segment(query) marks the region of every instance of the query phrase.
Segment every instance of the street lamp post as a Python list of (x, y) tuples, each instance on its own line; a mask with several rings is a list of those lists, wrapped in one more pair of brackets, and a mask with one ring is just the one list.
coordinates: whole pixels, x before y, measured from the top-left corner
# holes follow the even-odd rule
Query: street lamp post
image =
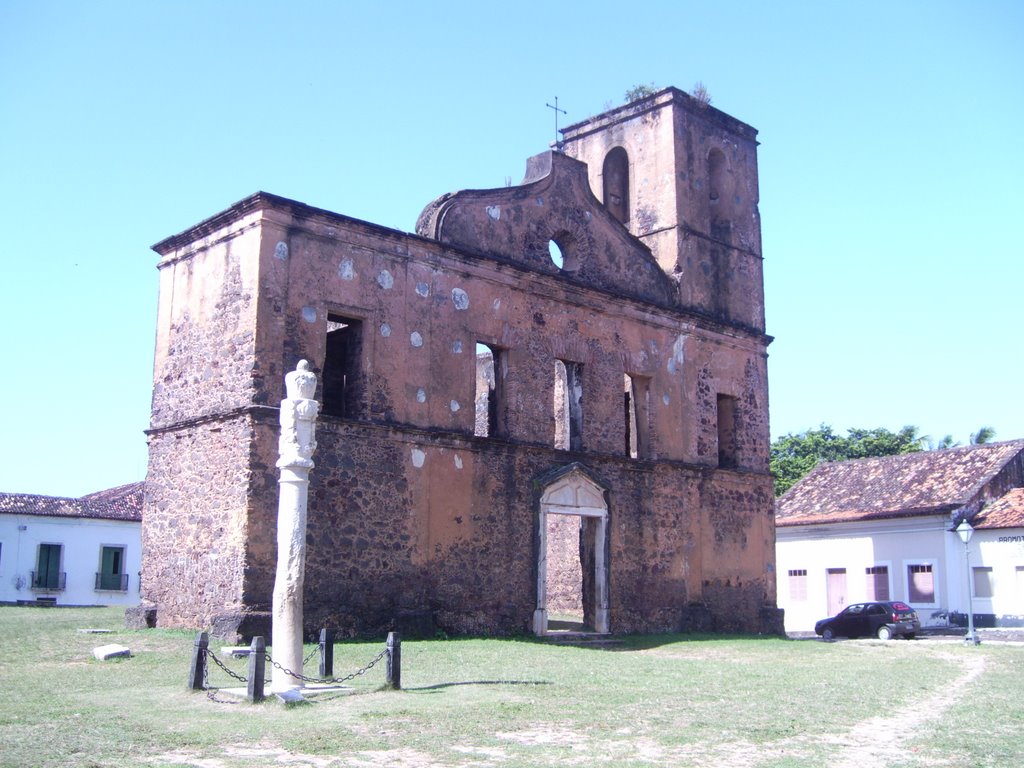
[(964, 638), (964, 644), (980, 645), (980, 641), (975, 631), (973, 617), (973, 594), (969, 556), (969, 543), (973, 534), (973, 527), (964, 519), (955, 530), (965, 547), (965, 556), (967, 580), (966, 585), (968, 601), (968, 631)]

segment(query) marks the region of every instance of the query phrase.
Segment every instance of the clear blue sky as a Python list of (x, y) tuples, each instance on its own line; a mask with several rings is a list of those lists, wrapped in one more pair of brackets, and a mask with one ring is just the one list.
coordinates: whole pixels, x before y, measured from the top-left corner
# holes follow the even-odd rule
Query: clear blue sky
[(811, 2), (517, 3), (173, 2), (52, 2), (0, 0), (0, 220), (4, 237), (0, 268), (0, 491), (77, 495), (144, 478), (157, 293), (156, 256), (148, 247), (260, 189), (409, 232), (424, 205), (447, 190), (498, 186), (521, 179), (526, 158), (546, 149), (554, 134), (549, 102), (557, 95), (574, 122), (618, 103), (630, 85), (706, 85), (715, 106), (760, 129), (760, 184), (766, 282), (773, 437), (827, 423), (836, 428), (917, 425), (924, 433), (964, 440), (981, 425), (994, 426), (1000, 439), (1024, 438), (1022, 323), (1024, 191), (1024, 2)]

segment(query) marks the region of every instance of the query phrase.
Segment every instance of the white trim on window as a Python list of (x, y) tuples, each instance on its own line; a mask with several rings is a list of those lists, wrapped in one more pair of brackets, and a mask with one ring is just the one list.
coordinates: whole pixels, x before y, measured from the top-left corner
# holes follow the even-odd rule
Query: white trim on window
[(807, 569), (788, 569), (788, 579), (789, 599), (793, 602), (806, 602), (808, 599), (808, 574)]
[(995, 575), (993, 566), (977, 565), (972, 567), (972, 581), (973, 597), (983, 599), (992, 599), (995, 595)]
[[(909, 558), (902, 561), (902, 575), (904, 600), (914, 607), (931, 608), (938, 608), (941, 601), (940, 589), (941, 581), (937, 559), (929, 558)], [(911, 571), (912, 567), (926, 567), (931, 575), (932, 587), (932, 600), (930, 601), (912, 599), (911, 590)]]

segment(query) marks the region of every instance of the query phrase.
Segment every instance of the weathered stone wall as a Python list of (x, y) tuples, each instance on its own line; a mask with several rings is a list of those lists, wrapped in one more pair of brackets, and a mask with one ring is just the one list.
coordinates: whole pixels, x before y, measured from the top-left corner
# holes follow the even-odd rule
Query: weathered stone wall
[[(269, 292), (287, 290), (287, 302), (267, 307), (268, 327), (260, 332), (279, 357), (307, 358), (321, 371), (326, 348), (327, 314), (333, 312), (363, 321), (362, 369), (367, 395), (364, 413), (356, 418), (473, 435), (476, 418), (476, 342), (483, 342), (504, 349), (508, 361), (503, 383), (508, 438), (513, 442), (553, 445), (554, 359), (581, 363), (584, 389), (583, 440), (586, 451), (622, 455), (626, 430), (622, 409), (622, 378), (624, 371), (650, 379), (651, 457), (716, 465), (717, 441), (713, 415), (716, 393), (726, 392), (740, 399), (739, 468), (766, 471), (768, 441), (763, 343), (761, 337), (739, 337), (700, 327), (699, 321), (642, 306), (610, 307), (604, 296), (547, 276), (495, 266), (409, 237), (403, 242), (390, 239), (370, 251), (355, 226), (329, 241), (322, 232), (341, 232), (342, 222), (312, 218), (266, 225), (268, 240), (286, 237), (289, 262), (274, 266), (281, 274), (261, 281)], [(295, 361), (279, 359), (278, 366), (284, 371)]]
[[(586, 467), (607, 491), (608, 608), (612, 632), (700, 629), (772, 631), (774, 540), (768, 454), (766, 347), (760, 303), (760, 268), (742, 266), (756, 249), (756, 191), (752, 130), (711, 113), (695, 115), (673, 95), (663, 110), (648, 111), (607, 131), (629, 143), (635, 127), (647, 125), (652, 141), (631, 143), (634, 183), (653, 184), (654, 195), (631, 191), (631, 231), (648, 233), (653, 255), (595, 199), (585, 165), (556, 154), (534, 159), (522, 188), (446, 195), (427, 208), (417, 225), (423, 237), (407, 235), (261, 193), (161, 245), (161, 298), (147, 502), (144, 598), (156, 602), (161, 626), (213, 626), (244, 634), (266, 618), (273, 588), (277, 494), (277, 405), (283, 394), (283, 373), (307, 358), (323, 386), (346, 388), (344, 415), (322, 414), (309, 494), (305, 612), (308, 631), (328, 623), (347, 634), (377, 634), (397, 625), (459, 633), (528, 632), (537, 606), (540, 480), (575, 462)], [(700, 201), (680, 196), (678, 154), (702, 142), (722, 152), (692, 160), (735, 200), (715, 204), (748, 214), (729, 231), (691, 221)], [(695, 237), (730, 254), (705, 258), (695, 269), (666, 261), (657, 227), (671, 220), (679, 237)], [(559, 438), (556, 359), (569, 364), (580, 390), (578, 445)], [(481, 437), (478, 390), (488, 375), (478, 364), (477, 343), (497, 351), (495, 433)], [(353, 359), (328, 359), (327, 337), (341, 323)], [(721, 402), (729, 403), (729, 464), (720, 466)], [(630, 457), (627, 425), (643, 425), (639, 456)], [(546, 254), (550, 239), (562, 244), (567, 263), (557, 267)], [(624, 409), (624, 379), (635, 382), (635, 416)]]
[(624, 148), (629, 160), (629, 231), (649, 247), (664, 271), (675, 279), (682, 306), (758, 330), (765, 328), (755, 129), (710, 106), (701, 103), (675, 88), (671, 89), (565, 128), (565, 153), (586, 163), (595, 197), (602, 198), (604, 160), (613, 149)]
[(143, 553), (141, 593), (143, 600), (157, 604), (161, 626), (210, 627), (215, 616), (226, 611), (242, 611), (244, 603), (243, 584), (247, 561), (249, 490), (249, 449), (252, 422), (244, 415), (150, 434), (142, 542)]
[[(733, 500), (720, 518), (708, 518), (704, 473), (716, 466), (715, 393), (725, 391), (738, 398), (737, 439), (740, 486), (764, 485), (767, 456), (766, 390), (761, 339), (722, 334), (685, 317), (635, 303), (616, 308), (600, 294), (545, 276), (489, 264), (413, 238), (377, 237), (371, 227), (305, 209), (300, 219), (289, 205), (268, 205), (259, 219), (262, 233), (255, 255), (232, 251), (232, 258), (261, 260), (258, 327), (245, 337), (258, 338), (256, 371), (287, 370), (300, 357), (323, 369), (329, 311), (360, 320), (364, 336), (358, 374), (364, 382), (363, 410), (349, 419), (322, 418), (311, 488), (307, 596), (309, 621), (329, 620), (354, 632), (381, 630), (396, 614), (428, 612), (448, 631), (524, 631), (535, 604), (535, 511), (529, 479), (575, 459), (584, 461), (611, 481), (611, 614), (616, 631), (672, 629), (688, 602), (701, 599), (705, 580), (699, 542), (709, 528), (754, 531), (729, 551), (724, 571), (764, 579), (766, 541), (748, 499)], [(276, 497), (276, 424), (267, 416), (254, 421), (232, 466), (236, 475), (225, 478), (223, 449), (202, 442), (190, 451), (164, 449), (169, 433), (154, 434), (152, 477), (169, 514), (151, 516), (153, 537), (178, 518), (196, 522), (178, 549), (205, 549), (202, 526), (224, 526), (224, 516), (198, 516), (195, 510), (224, 509), (224, 501), (210, 502), (218, 489), (234, 500), (230, 517), (243, 540), (217, 565), (233, 576), (209, 576), (224, 611), (265, 606), (272, 586)], [(502, 349), (507, 439), (474, 438), (478, 340)], [(555, 451), (554, 359), (580, 362), (583, 382), (583, 452)], [(626, 457), (622, 385), (625, 371), (649, 380), (649, 460)], [(183, 623), (209, 615), (212, 596), (168, 597), (172, 589), (156, 588), (145, 596), (171, 608), (160, 615), (161, 623)], [(210, 329), (237, 322), (249, 297), (232, 291), (210, 315)], [(214, 468), (215, 476), (189, 490), (175, 480), (173, 461)], [(177, 553), (166, 550), (153, 576), (160, 583), (182, 584)], [(197, 359), (211, 360), (221, 343), (213, 330), (208, 337), (188, 336), (211, 353), (189, 352)], [(211, 427), (180, 425), (174, 444), (196, 440)], [(175, 382), (169, 362), (157, 374), (164, 382)], [(754, 626), (748, 610), (735, 620)], [(770, 509), (770, 483), (760, 509)], [(179, 323), (169, 335), (172, 345), (182, 331)], [(178, 375), (187, 390), (189, 365)], [(190, 556), (215, 568), (202, 552)], [(266, 376), (267, 398), (277, 393)]]
[[(535, 605), (536, 511), (531, 480), (565, 463), (561, 452), (540, 448), (516, 450), (498, 444), (425, 433), (406, 433), (327, 420), (321, 425), (318, 464), (311, 477), (306, 586), (307, 625), (310, 631), (323, 621), (355, 635), (384, 632), (398, 616), (428, 613), (439, 628), (451, 633), (515, 633), (527, 631)], [(714, 596), (707, 606), (717, 629), (762, 632), (758, 612), (774, 593), (774, 582), (766, 572), (773, 558), (766, 550), (762, 492), (744, 490), (746, 476), (739, 474), (723, 488), (700, 469), (633, 467), (629, 460), (614, 458), (592, 464), (612, 484), (610, 557), (612, 626), (615, 632), (679, 630), (687, 604)], [(771, 497), (770, 481), (760, 485)]]
[(159, 266), (160, 284), (151, 425), (153, 429), (211, 415), (220, 415), (248, 405), (255, 400), (252, 372), (255, 364), (255, 343), (258, 260), (252, 258), (262, 238), (254, 215), (244, 215), (202, 238), (166, 241)]

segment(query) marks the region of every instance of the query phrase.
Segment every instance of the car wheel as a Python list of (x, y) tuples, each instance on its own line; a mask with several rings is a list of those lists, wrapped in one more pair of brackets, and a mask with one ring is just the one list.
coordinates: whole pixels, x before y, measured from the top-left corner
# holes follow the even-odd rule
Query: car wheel
[(823, 640), (829, 642), (834, 641), (835, 637), (833, 630), (830, 628), (824, 628), (822, 635)]
[(878, 628), (877, 633), (877, 637), (881, 640), (888, 640), (892, 638), (892, 631), (887, 625), (883, 625)]

